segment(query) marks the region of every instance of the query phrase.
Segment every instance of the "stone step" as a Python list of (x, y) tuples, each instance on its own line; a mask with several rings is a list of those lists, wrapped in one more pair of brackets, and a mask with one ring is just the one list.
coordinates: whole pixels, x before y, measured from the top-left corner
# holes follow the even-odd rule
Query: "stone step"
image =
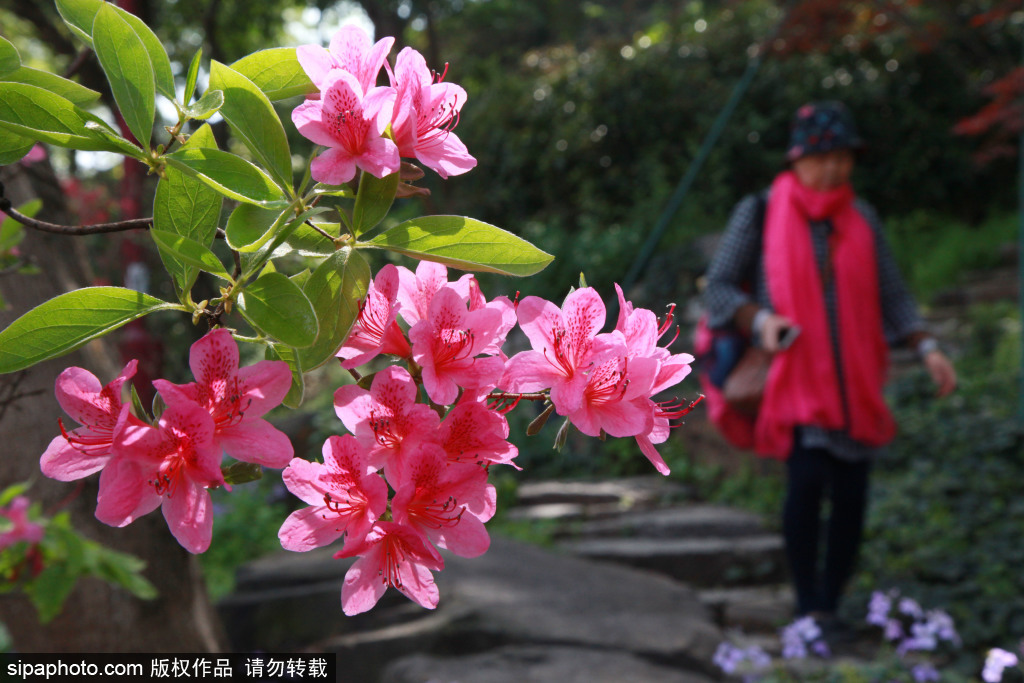
[(739, 629), (749, 633), (776, 633), (779, 628), (791, 622), (793, 618), (795, 601), (792, 589), (789, 585), (770, 585), (766, 586), (704, 589), (698, 592), (698, 597), (711, 613), (717, 624), (725, 630)]
[(382, 677), (382, 683), (421, 683), (425, 681), (472, 681), (476, 683), (522, 683), (526, 681), (569, 683), (621, 683), (625, 681), (641, 681), (645, 683), (711, 683), (713, 679), (704, 675), (654, 664), (627, 652), (559, 646), (509, 646), (472, 656), (458, 657), (441, 657), (424, 654), (404, 658), (390, 665)]
[(287, 650), (308, 645), (330, 634), (342, 634), (370, 629), (377, 629), (422, 616), (423, 611), (395, 591), (388, 591), (373, 612), (348, 618), (342, 611), (340, 594), (344, 575), (355, 558), (332, 559), (336, 548), (320, 548), (307, 553), (280, 552), (243, 565), (237, 570), (235, 591), (218, 602), (216, 606), (234, 651), (271, 650)]
[(591, 481), (565, 480), (527, 482), (520, 485), (517, 490), (518, 504), (522, 506), (530, 506), (554, 504), (567, 504), (584, 506), (603, 505), (612, 505), (624, 510), (636, 507), (649, 507), (685, 499), (690, 493), (688, 487), (660, 476), (656, 477), (635, 477), (613, 480)]
[(721, 506), (700, 504), (625, 513), (602, 519), (597, 519), (573, 525), (567, 532), (581, 538), (644, 538), (657, 539), (724, 538), (750, 537), (766, 533), (760, 516), (749, 512)]
[(761, 534), (732, 538), (655, 539), (642, 538), (588, 539), (559, 543), (560, 548), (574, 555), (594, 560), (608, 561), (657, 572), (688, 584), (699, 587), (748, 585), (781, 582), (785, 575), (782, 537), (776, 535)]

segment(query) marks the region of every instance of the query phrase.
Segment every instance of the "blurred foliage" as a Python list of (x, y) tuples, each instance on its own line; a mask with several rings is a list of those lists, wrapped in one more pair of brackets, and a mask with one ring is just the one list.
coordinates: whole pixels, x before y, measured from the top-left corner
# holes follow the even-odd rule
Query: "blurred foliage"
[(934, 401), (934, 389), (923, 371), (911, 373), (893, 386), (891, 393), (901, 431), (886, 457), (876, 464), (866, 542), (862, 554), (862, 569), (849, 605), (863, 606), (872, 590), (895, 587), (927, 604), (945, 607), (954, 618), (964, 642), (963, 671), (977, 671), (980, 663), (972, 658), (989, 647), (1010, 645), (1024, 633), (1024, 578), (1018, 569), (1024, 564), (1024, 501), (1019, 494), (1019, 483), (1024, 475), (1024, 433), (1015, 416), (1020, 368), (1020, 324), (1011, 304), (980, 307), (972, 314), (972, 334), (958, 368), (962, 382), (956, 394), (943, 401)]
[(919, 209), (888, 221), (888, 239), (897, 262), (909, 288), (925, 301), (945, 290), (964, 284), (964, 275), (971, 271), (984, 271), (1001, 266), (1013, 268), (1020, 225), (1018, 216), (1008, 212), (995, 212), (986, 220), (975, 226), (931, 210)]

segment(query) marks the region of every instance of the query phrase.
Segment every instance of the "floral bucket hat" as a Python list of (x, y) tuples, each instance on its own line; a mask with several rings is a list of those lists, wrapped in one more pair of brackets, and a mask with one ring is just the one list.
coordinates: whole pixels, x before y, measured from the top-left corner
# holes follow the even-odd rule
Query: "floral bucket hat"
[(860, 149), (865, 145), (857, 130), (852, 115), (846, 106), (836, 101), (808, 103), (798, 109), (791, 125), (791, 133), (786, 155), (787, 161), (794, 161), (807, 155), (827, 152), (839, 149)]

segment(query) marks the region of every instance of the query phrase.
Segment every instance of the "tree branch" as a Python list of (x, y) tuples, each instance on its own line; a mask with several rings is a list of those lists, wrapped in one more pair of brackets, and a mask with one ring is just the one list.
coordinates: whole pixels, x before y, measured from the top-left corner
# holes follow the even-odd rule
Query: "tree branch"
[(141, 229), (151, 229), (153, 222), (153, 217), (115, 222), (86, 225), (61, 225), (38, 220), (27, 216), (14, 209), (10, 201), (4, 194), (4, 186), (0, 182), (0, 210), (23, 225), (39, 231), (64, 235), (85, 235), (118, 232)]

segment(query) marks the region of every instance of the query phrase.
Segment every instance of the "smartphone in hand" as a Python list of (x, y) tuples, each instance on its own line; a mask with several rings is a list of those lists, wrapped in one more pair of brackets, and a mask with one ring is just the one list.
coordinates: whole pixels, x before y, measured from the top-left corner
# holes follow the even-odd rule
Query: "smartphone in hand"
[(787, 349), (795, 340), (799, 335), (801, 331), (800, 327), (796, 325), (792, 325), (781, 330), (779, 334), (778, 346), (779, 350)]

